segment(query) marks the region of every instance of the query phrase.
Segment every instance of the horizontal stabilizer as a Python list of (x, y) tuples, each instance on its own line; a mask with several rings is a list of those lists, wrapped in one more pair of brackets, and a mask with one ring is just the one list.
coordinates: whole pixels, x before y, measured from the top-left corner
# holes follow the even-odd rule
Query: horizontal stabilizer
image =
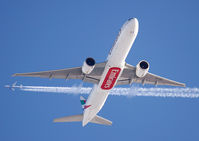
[(93, 123), (107, 125), (112, 125), (112, 122), (111, 121), (97, 115), (90, 121)]
[[(79, 114), (81, 115), (76, 115), (64, 117), (60, 118), (54, 119), (54, 122), (76, 122), (84, 120), (83, 119), (83, 114)], [(93, 123), (107, 125), (112, 125), (112, 122), (111, 121), (97, 115), (89, 122)]]
[(54, 122), (73, 122), (82, 121), (83, 120), (83, 116), (81, 113), (80, 115), (76, 115), (64, 117), (60, 118), (54, 119)]

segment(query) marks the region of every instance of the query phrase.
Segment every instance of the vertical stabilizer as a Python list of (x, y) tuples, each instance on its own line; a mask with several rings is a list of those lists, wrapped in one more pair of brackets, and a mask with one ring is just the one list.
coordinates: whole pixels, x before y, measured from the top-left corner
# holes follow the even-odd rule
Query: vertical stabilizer
[(86, 109), (92, 105), (86, 105), (86, 99), (82, 96), (80, 96), (80, 100), (82, 107), (83, 110)]
[(82, 96), (80, 96), (80, 102), (82, 106), (82, 109), (84, 109), (86, 103), (86, 99)]

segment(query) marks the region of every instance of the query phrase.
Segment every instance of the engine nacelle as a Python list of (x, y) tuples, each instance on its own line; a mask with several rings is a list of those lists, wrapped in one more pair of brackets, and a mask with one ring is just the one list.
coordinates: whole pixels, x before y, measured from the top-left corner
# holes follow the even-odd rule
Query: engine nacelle
[(89, 57), (89, 58), (86, 59), (83, 64), (82, 68), (82, 72), (85, 74), (90, 74), (94, 68), (95, 66), (95, 60), (94, 59)]
[(149, 69), (149, 63), (147, 61), (143, 60), (139, 62), (136, 66), (136, 73), (137, 77), (144, 77), (147, 73)]

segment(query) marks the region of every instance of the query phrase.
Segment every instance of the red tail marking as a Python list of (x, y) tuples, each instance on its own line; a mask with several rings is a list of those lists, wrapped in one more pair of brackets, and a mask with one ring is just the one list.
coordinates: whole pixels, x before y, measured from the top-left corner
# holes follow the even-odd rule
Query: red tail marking
[(85, 105), (84, 108), (85, 109), (89, 108), (91, 105)]

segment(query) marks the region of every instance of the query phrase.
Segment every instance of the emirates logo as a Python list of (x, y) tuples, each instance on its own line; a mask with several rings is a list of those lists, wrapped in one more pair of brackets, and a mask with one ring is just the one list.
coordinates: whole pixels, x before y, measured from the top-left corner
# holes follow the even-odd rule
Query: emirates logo
[(110, 68), (101, 86), (102, 89), (108, 90), (112, 88), (113, 88), (114, 85), (116, 81), (121, 70), (122, 69), (115, 67), (111, 67), (113, 68)]

